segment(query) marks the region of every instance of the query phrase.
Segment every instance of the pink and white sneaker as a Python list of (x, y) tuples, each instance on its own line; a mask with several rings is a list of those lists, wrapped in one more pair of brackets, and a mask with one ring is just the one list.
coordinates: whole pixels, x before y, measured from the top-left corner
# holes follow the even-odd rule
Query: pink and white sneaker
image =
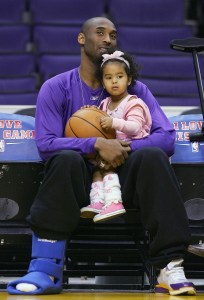
[(97, 214), (101, 212), (104, 205), (104, 197), (103, 182), (101, 181), (96, 181), (98, 182), (93, 182), (91, 186), (90, 197), (90, 205), (89, 205), (85, 207), (81, 208), (81, 217), (84, 218), (89, 218), (93, 219), (93, 217)]
[(93, 221), (96, 222), (105, 221), (111, 219), (115, 217), (117, 217), (125, 213), (127, 211), (124, 208), (123, 204), (120, 202), (116, 202), (118, 203), (111, 202), (111, 203), (104, 206), (101, 212), (94, 216)]
[(85, 207), (81, 208), (81, 213), (80, 217), (85, 218), (89, 218), (93, 219), (94, 216), (102, 211), (104, 204), (105, 203), (97, 202), (92, 202), (91, 204)]

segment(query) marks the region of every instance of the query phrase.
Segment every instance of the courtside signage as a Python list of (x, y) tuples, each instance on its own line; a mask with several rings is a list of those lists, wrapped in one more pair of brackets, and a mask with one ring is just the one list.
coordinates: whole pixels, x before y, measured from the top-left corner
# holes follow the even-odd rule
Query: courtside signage
[(35, 120), (34, 117), (22, 115), (0, 113), (0, 161), (3, 162), (5, 161), (10, 162), (26, 162), (41, 161), (36, 145), (35, 140), (35, 132), (34, 128), (35, 124)]
[(193, 115), (182, 115), (169, 118), (176, 132), (175, 151), (174, 155), (170, 158), (172, 163), (204, 163), (204, 141), (195, 141), (191, 142), (189, 139), (189, 133), (200, 132), (202, 129), (203, 122), (203, 118), (201, 114), (195, 114)]

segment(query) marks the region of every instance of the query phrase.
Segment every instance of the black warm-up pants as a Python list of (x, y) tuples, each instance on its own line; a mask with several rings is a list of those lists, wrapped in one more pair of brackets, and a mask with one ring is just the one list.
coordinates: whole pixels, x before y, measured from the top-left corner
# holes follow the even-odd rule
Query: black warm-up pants
[[(150, 245), (150, 259), (151, 263), (159, 267), (164, 267), (167, 263), (173, 259), (183, 257), (189, 242), (190, 233), (189, 229), (187, 216), (184, 207), (177, 180), (168, 158), (164, 152), (157, 148), (144, 148), (131, 153), (123, 166), (118, 168), (118, 172), (122, 189), (122, 197), (124, 206), (139, 208), (140, 214), (140, 219), (144, 229), (149, 231), (152, 241)], [(89, 204), (89, 196), (91, 181), (91, 173), (81, 155), (73, 151), (67, 150), (59, 153), (49, 159), (45, 166), (45, 175), (42, 184), (31, 208), (30, 213), (27, 219), (34, 232), (40, 237), (50, 239), (67, 239), (76, 228), (80, 218), (80, 208), (85, 205)]]

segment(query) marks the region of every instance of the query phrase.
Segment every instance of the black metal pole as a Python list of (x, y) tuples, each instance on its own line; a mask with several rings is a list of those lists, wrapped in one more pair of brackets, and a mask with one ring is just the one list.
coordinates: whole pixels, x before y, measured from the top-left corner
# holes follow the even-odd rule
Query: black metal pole
[(201, 108), (203, 117), (204, 117), (204, 93), (203, 88), (202, 79), (200, 71), (200, 69), (198, 61), (198, 57), (197, 53), (195, 49), (194, 48), (192, 52), (193, 58), (195, 71), (197, 80), (197, 84), (199, 93)]
[[(194, 64), (195, 71), (197, 80), (197, 83), (200, 100), (201, 109), (203, 118), (204, 120), (204, 94), (202, 82), (202, 78), (201, 76), (197, 53), (195, 49), (193, 49), (192, 53)], [(190, 133), (189, 136), (190, 141), (204, 141), (204, 121), (203, 123), (201, 132), (194, 133)]]

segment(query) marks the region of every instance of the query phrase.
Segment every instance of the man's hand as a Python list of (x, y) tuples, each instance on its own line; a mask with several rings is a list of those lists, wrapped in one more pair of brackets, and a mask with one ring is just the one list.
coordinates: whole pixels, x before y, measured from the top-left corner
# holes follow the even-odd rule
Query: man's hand
[(95, 158), (96, 163), (99, 168), (104, 171), (107, 171), (112, 170), (113, 172), (113, 167), (107, 162), (102, 159), (98, 153)]
[(97, 138), (95, 145), (95, 148), (102, 160), (106, 162), (114, 168), (118, 167), (124, 163), (128, 156), (128, 152), (132, 151), (131, 150), (130, 146), (130, 142), (126, 142), (118, 140), (112, 139)]
[(99, 109), (96, 105), (82, 105), (84, 106), (80, 107), (80, 109), (90, 108), (91, 107)]

